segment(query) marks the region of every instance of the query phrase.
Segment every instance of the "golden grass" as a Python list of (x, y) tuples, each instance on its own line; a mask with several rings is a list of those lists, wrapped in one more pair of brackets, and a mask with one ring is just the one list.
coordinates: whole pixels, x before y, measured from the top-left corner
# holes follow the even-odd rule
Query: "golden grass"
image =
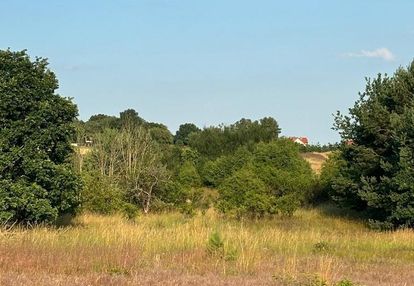
[(310, 165), (312, 169), (315, 173), (320, 174), (322, 167), (324, 163), (329, 157), (329, 155), (333, 152), (307, 152), (305, 153), (301, 153), (302, 158), (306, 160)]
[[(414, 233), (411, 229), (380, 233), (369, 230), (362, 223), (324, 214), (322, 209), (300, 210), (293, 218), (276, 218), (263, 221), (235, 221), (222, 219), (211, 210), (205, 215), (199, 215), (193, 218), (186, 218), (179, 214), (155, 214), (137, 217), (133, 223), (118, 216), (102, 216), (86, 214), (77, 217), (74, 226), (62, 228), (37, 227), (31, 230), (18, 228), (0, 231), (0, 285), (211, 285), (316, 285), (316, 278), (332, 283), (346, 278), (364, 285), (414, 285)], [(225, 255), (208, 254), (207, 247), (209, 236), (217, 230), (223, 239)]]

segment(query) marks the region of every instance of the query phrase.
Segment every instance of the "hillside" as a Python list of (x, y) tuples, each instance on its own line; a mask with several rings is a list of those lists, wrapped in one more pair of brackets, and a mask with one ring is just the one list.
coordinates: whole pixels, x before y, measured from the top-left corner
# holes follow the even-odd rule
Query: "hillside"
[(318, 174), (319, 174), (321, 170), (323, 164), (328, 158), (331, 153), (332, 152), (321, 152), (323, 153), (315, 152), (305, 152), (307, 153), (302, 153), (301, 155), (304, 159), (310, 163), (312, 170), (316, 171), (314, 172)]

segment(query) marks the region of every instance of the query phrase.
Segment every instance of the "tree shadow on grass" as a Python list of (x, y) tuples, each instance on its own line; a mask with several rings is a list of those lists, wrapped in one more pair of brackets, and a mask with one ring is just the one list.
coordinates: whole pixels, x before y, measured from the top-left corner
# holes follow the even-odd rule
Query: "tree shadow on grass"
[(70, 214), (64, 214), (60, 216), (59, 216), (53, 224), (53, 226), (59, 229), (66, 228), (78, 227), (82, 227), (85, 225), (82, 223), (78, 221), (80, 220), (76, 220), (76, 215)]
[(324, 215), (336, 218), (342, 218), (350, 220), (353, 220), (358, 222), (367, 223), (368, 219), (369, 219), (367, 215), (362, 212), (358, 212), (358, 211), (347, 208), (342, 208), (338, 206), (333, 202), (325, 202), (315, 206)]

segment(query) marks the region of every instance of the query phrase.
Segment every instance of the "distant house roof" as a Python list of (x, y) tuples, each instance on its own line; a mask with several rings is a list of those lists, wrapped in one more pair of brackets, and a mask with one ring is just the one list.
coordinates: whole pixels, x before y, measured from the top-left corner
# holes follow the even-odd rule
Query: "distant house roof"
[(348, 139), (344, 141), (345, 145), (354, 145), (354, 141), (352, 139)]
[(307, 137), (289, 137), (289, 138), (291, 141), (305, 146), (309, 144), (309, 141)]

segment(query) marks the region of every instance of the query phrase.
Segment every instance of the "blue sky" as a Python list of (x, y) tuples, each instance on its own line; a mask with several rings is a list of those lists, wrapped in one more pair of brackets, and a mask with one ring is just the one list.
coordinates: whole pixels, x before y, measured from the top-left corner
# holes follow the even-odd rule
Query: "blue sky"
[(414, 57), (414, 1), (383, 1), (379, 0), (317, 1), (166, 0), (106, 1), (101, 0), (67, 1), (29, 1), (3, 0), (0, 4), (0, 49), (10, 48), (16, 50), (27, 49), (30, 55), (47, 57), (60, 82), (59, 94), (75, 98), (82, 120), (96, 113), (115, 115), (127, 108), (135, 108), (145, 120), (165, 123), (173, 133), (181, 123), (192, 122), (201, 127), (223, 123), (232, 123), (243, 117), (254, 119), (269, 116), (277, 118), (284, 135), (308, 136), (311, 141), (324, 143), (338, 141), (338, 134), (330, 129), (333, 121), (332, 113), (337, 110), (346, 111), (358, 97), (365, 84), (364, 78), (375, 76), (378, 72), (391, 74), (400, 66), (406, 66)]

